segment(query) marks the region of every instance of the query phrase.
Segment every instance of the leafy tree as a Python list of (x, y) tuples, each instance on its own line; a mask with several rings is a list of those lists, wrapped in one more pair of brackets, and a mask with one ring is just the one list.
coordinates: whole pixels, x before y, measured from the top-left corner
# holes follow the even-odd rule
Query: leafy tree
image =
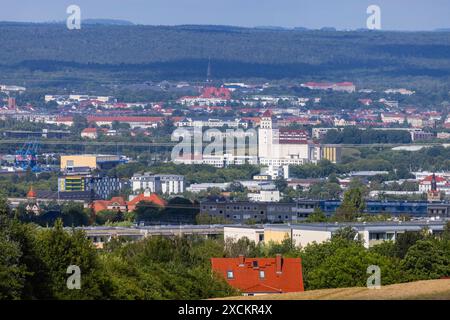
[(362, 192), (360, 188), (353, 188), (345, 192), (343, 201), (340, 207), (336, 210), (335, 219), (338, 221), (354, 221), (357, 217), (361, 215), (365, 207), (365, 203), (364, 201)]
[(342, 190), (339, 184), (325, 182), (327, 183), (319, 183), (312, 185), (308, 193), (308, 197), (312, 198), (313, 199), (339, 199)]
[(313, 212), (313, 213), (309, 215), (305, 221), (308, 222), (312, 223), (316, 223), (327, 222), (328, 220), (328, 219), (325, 214), (320, 208), (316, 207)]
[(228, 190), (230, 192), (244, 192), (245, 190), (245, 188), (240, 182), (236, 181), (229, 185)]
[(276, 189), (280, 191), (281, 192), (285, 192), (286, 188), (288, 187), (288, 183), (287, 182), (284, 178), (280, 177), (278, 177), (275, 181), (274, 183), (276, 187)]
[(411, 246), (413, 246), (417, 241), (425, 239), (422, 233), (416, 232), (406, 232), (397, 235), (394, 248), (394, 255), (399, 258), (403, 259)]
[(428, 239), (426, 240), (419, 240), (409, 248), (404, 258), (403, 265), (409, 272), (412, 281), (413, 280), (438, 279), (442, 277), (450, 275), (450, 254), (448, 240), (444, 245), (433, 239)]
[(25, 269), (19, 264), (21, 256), (20, 246), (15, 242), (9, 240), (2, 229), (0, 232), (0, 300), (8, 299), (8, 300), (21, 298), (21, 293), (25, 284)]
[(112, 275), (113, 287), (117, 288), (114, 292), (114, 299), (200, 299), (233, 295), (238, 293), (229, 286), (223, 278), (213, 273), (210, 267), (210, 257), (220, 255), (222, 250), (218, 245), (210, 240), (203, 240), (192, 238), (174, 238), (152, 237), (140, 242), (129, 243), (119, 247), (105, 257), (104, 262), (107, 272)]
[(382, 276), (381, 279), (383, 285), (406, 281), (406, 277), (399, 264), (398, 260), (383, 256), (365, 249), (362, 243), (358, 241), (348, 240), (341, 237), (338, 237), (321, 244), (312, 244), (307, 246), (301, 254), (303, 265), (303, 271), (305, 287), (309, 290), (327, 288), (337, 288), (344, 287), (365, 286), (367, 278), (367, 268), (372, 265), (376, 265), (380, 267)]
[(266, 257), (273, 257), (277, 254), (282, 254), (283, 256), (290, 257), (295, 257), (299, 255), (300, 249), (300, 248), (295, 247), (295, 246), (291, 238), (287, 235), (286, 236), (282, 242), (280, 243), (269, 242), (268, 245), (263, 247), (262, 249)]
[(11, 239), (11, 222), (9, 217), (10, 213), (6, 199), (4, 197), (0, 197), (0, 299), (19, 299), (24, 286), (25, 278), (25, 270), (20, 264), (20, 259), (22, 255), (19, 244)]
[(13, 240), (19, 246), (21, 253), (19, 263), (25, 271), (24, 285), (21, 294), (21, 299), (48, 299), (53, 297), (50, 285), (50, 277), (48, 271), (48, 267), (44, 262), (39, 254), (38, 247), (38, 242), (37, 238), (39, 230), (35, 225), (20, 223), (19, 220), (15, 219), (11, 222), (10, 236), (10, 240)]
[(81, 116), (79, 115), (75, 115), (73, 118), (73, 125), (71, 126), (71, 130), (74, 135), (78, 136), (80, 135), (82, 130), (88, 127), (88, 123), (86, 117)]
[(112, 222), (112, 223), (116, 222), (120, 222), (124, 220), (124, 216), (122, 212), (118, 211), (107, 210), (103, 210), (103, 211), (98, 212), (95, 217), (96, 221), (97, 224), (102, 225), (108, 222)]
[(225, 224), (230, 223), (224, 217), (218, 216), (211, 216), (208, 214), (202, 213), (198, 213), (195, 218), (196, 224), (201, 225), (208, 225), (221, 224)]
[(333, 239), (341, 239), (351, 241), (353, 240), (354, 241), (358, 240), (358, 234), (356, 230), (349, 226), (345, 227), (344, 227), (337, 230), (332, 236)]
[(335, 173), (332, 173), (328, 178), (328, 182), (331, 183), (339, 184), (339, 181)]
[[(108, 297), (111, 289), (111, 284), (104, 273), (101, 269), (97, 254), (90, 240), (88, 240), (83, 232), (79, 230), (72, 230), (70, 233), (63, 229), (63, 223), (59, 219), (55, 224), (54, 228), (45, 230), (39, 233), (38, 240), (38, 253), (42, 260), (47, 266), (50, 278), (50, 285), (54, 298), (59, 299), (104, 299)], [(79, 267), (81, 271), (81, 290), (69, 290), (66, 285), (68, 276), (66, 273), (67, 269), (70, 265), (75, 265)]]
[(448, 221), (444, 227), (443, 235), (443, 239), (450, 240), (450, 221)]
[(226, 240), (224, 250), (228, 257), (238, 257), (239, 255), (243, 255), (246, 257), (258, 257), (260, 254), (260, 252), (254, 241), (251, 241), (245, 237), (233, 242), (230, 238)]
[(151, 202), (147, 202), (143, 201), (138, 204), (137, 205), (135, 211), (135, 221), (139, 222), (144, 221), (155, 221), (159, 220), (162, 214), (162, 212), (163, 208)]

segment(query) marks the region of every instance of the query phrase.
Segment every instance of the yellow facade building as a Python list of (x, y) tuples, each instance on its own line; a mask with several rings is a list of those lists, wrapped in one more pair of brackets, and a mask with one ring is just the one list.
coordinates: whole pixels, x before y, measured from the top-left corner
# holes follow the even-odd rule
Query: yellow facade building
[(327, 160), (328, 160), (333, 163), (337, 163), (340, 162), (341, 156), (341, 148), (339, 147), (333, 147), (323, 146), (322, 149), (322, 153), (321, 158)]
[(264, 229), (264, 241), (266, 244), (270, 243), (270, 242), (279, 244), (283, 242), (283, 241), (287, 239), (291, 239), (291, 229), (289, 226), (285, 226), (279, 225), (281, 226), (266, 226)]
[(112, 166), (120, 162), (120, 157), (116, 155), (99, 155), (86, 154), (82, 155), (61, 155), (60, 168), (63, 171), (67, 171), (74, 168), (80, 168), (84, 167), (86, 168), (95, 169), (99, 168), (103, 166)]

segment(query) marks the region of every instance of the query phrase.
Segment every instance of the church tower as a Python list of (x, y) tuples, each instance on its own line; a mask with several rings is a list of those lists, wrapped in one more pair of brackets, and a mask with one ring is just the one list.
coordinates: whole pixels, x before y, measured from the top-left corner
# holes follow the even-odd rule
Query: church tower
[(262, 116), (259, 129), (258, 130), (258, 156), (261, 160), (261, 158), (267, 158), (271, 157), (272, 153), (273, 137), (273, 131), (272, 114), (270, 110), (266, 110)]
[(28, 192), (26, 197), (27, 197), (26, 209), (27, 213), (31, 214), (38, 215), (42, 212), (41, 211), (38, 201), (37, 203), (37, 194), (34, 190), (32, 186), (31, 186)]
[(427, 194), (428, 202), (436, 202), (441, 201), (441, 196), (440, 192), (437, 188), (437, 181), (436, 176), (433, 172), (433, 174), (431, 178), (431, 188), (428, 192)]

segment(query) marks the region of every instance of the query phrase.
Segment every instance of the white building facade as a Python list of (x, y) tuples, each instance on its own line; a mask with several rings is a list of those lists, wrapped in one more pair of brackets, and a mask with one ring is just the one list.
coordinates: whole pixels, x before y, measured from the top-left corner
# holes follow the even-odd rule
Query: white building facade
[(144, 190), (149, 190), (150, 192), (164, 194), (179, 194), (183, 193), (185, 188), (184, 183), (184, 176), (178, 175), (152, 175), (149, 173), (142, 174), (135, 174), (131, 179), (131, 183), (133, 192), (136, 192)]

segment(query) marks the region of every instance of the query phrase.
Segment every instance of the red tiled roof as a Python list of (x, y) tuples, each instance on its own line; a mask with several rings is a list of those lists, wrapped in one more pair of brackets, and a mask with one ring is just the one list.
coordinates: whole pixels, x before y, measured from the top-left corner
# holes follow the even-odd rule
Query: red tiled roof
[(114, 204), (116, 204), (121, 207), (126, 207), (126, 202), (123, 197), (114, 197), (110, 200), (97, 200), (93, 202), (92, 206), (93, 212), (97, 213), (101, 211), (108, 210), (108, 207)]
[(73, 117), (68, 116), (66, 117), (58, 117), (57, 116), (56, 121), (64, 122), (62, 121), (69, 122), (73, 121)]
[(36, 198), (37, 196), (37, 195), (32, 186), (31, 185), (30, 189), (27, 194), (27, 198)]
[(248, 113), (252, 112), (259, 113), (260, 111), (260, 109), (258, 108), (239, 108), (239, 110), (238, 111), (242, 113)]
[[(431, 182), (433, 178), (433, 175), (429, 175), (431, 176), (428, 176), (421, 181), (422, 183), (425, 182)], [(445, 178), (438, 176), (436, 176), (436, 181), (437, 183), (441, 182), (445, 182), (446, 180)]]
[(82, 133), (95, 133), (97, 132), (97, 128), (86, 128), (82, 130)]
[(334, 84), (330, 83), (322, 83), (312, 82), (308, 82), (304, 84), (305, 86), (312, 87), (330, 87)]
[(268, 109), (263, 113), (262, 117), (272, 117), (272, 113), (270, 109)]
[(206, 87), (204, 88), (203, 88), (201, 96), (203, 98), (220, 98), (228, 100), (231, 99), (231, 92), (229, 89), (225, 88)]
[(108, 209), (108, 207), (115, 206), (125, 207), (127, 211), (134, 211), (137, 205), (141, 202), (150, 202), (163, 207), (167, 205), (166, 201), (154, 193), (149, 196), (145, 196), (144, 194), (140, 194), (130, 201), (125, 201), (123, 197), (114, 197), (109, 200), (97, 200), (93, 202), (92, 207), (95, 213)]
[(130, 211), (134, 211), (137, 205), (141, 202), (148, 202), (153, 203), (159, 206), (164, 207), (167, 205), (167, 202), (156, 194), (154, 193), (153, 193), (149, 196), (145, 196), (145, 194), (141, 194), (137, 196), (130, 201), (127, 202), (129, 212)]
[(101, 121), (110, 122), (114, 121), (125, 122), (159, 122), (163, 121), (164, 117), (150, 117), (130, 116), (88, 116), (87, 119), (88, 122), (94, 122)]
[[(302, 265), (300, 258), (284, 258), (278, 256), (275, 258), (246, 258), (242, 257), (236, 258), (212, 258), (211, 262), (213, 270), (224, 277), (231, 286), (238, 289), (244, 293), (273, 293), (296, 292), (303, 291)], [(228, 280), (227, 275), (229, 271), (233, 272), (233, 278)], [(260, 271), (264, 271), (264, 278), (260, 278)]]
[(244, 121), (247, 121), (255, 123), (258, 123), (262, 120), (258, 117), (242, 117), (243, 122)]

